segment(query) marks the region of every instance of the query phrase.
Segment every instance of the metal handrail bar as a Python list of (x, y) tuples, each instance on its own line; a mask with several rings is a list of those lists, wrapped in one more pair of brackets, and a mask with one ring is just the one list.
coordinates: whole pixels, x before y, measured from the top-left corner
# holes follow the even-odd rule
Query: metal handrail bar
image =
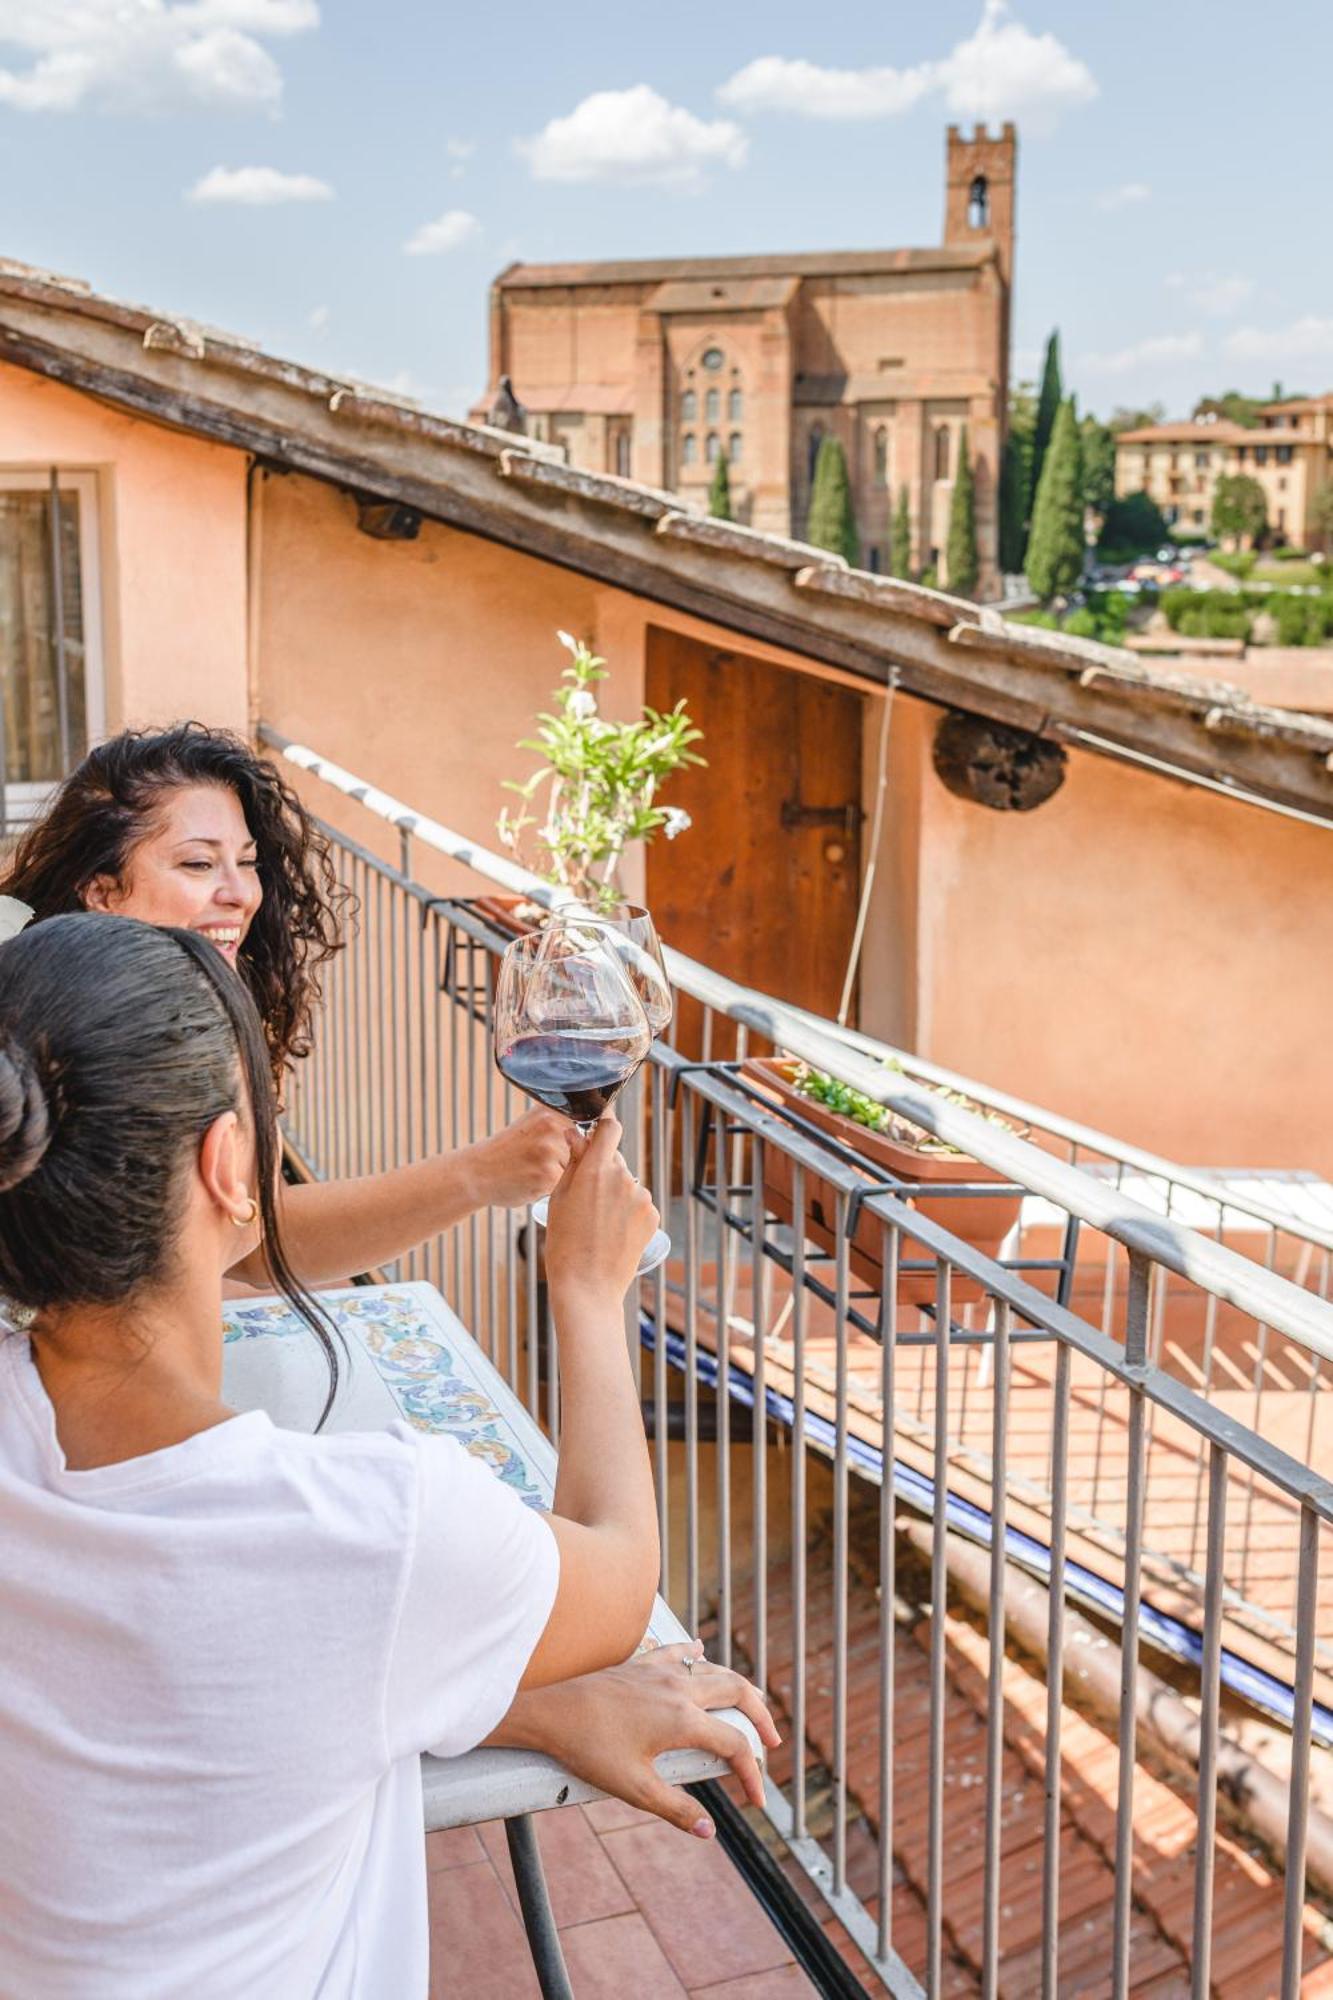
[[(742, 985), (667, 947), (665, 953), (669, 975), (681, 991), (820, 1068), (830, 1070), (871, 1099), (967, 1155), (999, 1171), (1122, 1245), (1205, 1289), (1322, 1358), (1333, 1361), (1333, 1306), (1216, 1242), (1174, 1222), (1024, 1140), (959, 1107), (901, 1087), (892, 1073), (839, 1040), (826, 1024)], [(260, 739), (297, 766), (322, 779), (414, 839), (547, 908), (557, 904), (559, 892), (515, 864), (405, 804), (261, 722)]]

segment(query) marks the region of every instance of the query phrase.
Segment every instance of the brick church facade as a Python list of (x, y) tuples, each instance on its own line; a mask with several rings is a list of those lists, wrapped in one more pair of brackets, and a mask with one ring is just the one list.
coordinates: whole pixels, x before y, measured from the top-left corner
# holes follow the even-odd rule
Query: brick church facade
[(981, 595), (993, 592), (997, 578), (997, 490), (1006, 401), (1015, 227), (1016, 133), (1008, 123), (997, 136), (948, 128), (944, 238), (940, 248), (510, 266), (496, 279), (490, 298), (490, 390), (474, 414), (484, 417), (504, 375), (511, 379), (530, 434), (560, 443), (575, 467), (616, 474), (703, 501), (718, 453), (727, 453), (735, 518), (783, 535), (803, 535), (815, 456), (825, 435), (841, 439), (851, 471), (864, 568), (886, 570), (891, 516), (902, 488), (908, 492), (914, 569), (942, 566), (950, 502), (964, 427), (975, 472)]

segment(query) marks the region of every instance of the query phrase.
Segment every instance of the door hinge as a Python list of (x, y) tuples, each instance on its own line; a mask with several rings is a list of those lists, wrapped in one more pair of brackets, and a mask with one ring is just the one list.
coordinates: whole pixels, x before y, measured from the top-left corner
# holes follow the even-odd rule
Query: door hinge
[(786, 830), (808, 827), (839, 827), (850, 842), (856, 838), (865, 815), (858, 801), (850, 801), (840, 806), (816, 806), (804, 804), (798, 799), (786, 799), (781, 806), (781, 823)]

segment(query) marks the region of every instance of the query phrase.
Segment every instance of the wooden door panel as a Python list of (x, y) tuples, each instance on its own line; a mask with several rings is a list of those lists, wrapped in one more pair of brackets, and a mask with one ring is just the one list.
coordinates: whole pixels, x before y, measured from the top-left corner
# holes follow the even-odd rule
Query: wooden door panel
[[(820, 1013), (836, 1013), (854, 930), (859, 887), (862, 697), (840, 686), (651, 627), (648, 638), (646, 699), (663, 711), (684, 697), (704, 736), (699, 747), (708, 764), (671, 781), (667, 798), (690, 813), (693, 825), (676, 842), (655, 841), (648, 853), (648, 896), (663, 936), (676, 947), (746, 984)], [(696, 1010), (682, 1009), (682, 1048), (697, 1048)]]

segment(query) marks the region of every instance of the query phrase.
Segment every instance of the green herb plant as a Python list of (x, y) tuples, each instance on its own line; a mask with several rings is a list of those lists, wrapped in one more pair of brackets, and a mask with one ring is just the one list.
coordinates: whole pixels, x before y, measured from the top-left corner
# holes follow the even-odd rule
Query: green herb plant
[[(790, 1084), (801, 1094), (875, 1132), (883, 1134), (894, 1141), (931, 1154), (967, 1157), (960, 1148), (906, 1122), (889, 1108), (842, 1081), (803, 1062), (795, 1065), (789, 1074)], [(943, 1102), (956, 1105), (1005, 1130), (1015, 1130), (1012, 1122), (961, 1092), (909, 1079), (897, 1059), (887, 1059), (882, 1066)]]
[[(606, 662), (568, 632), (556, 635), (572, 656), (554, 696), (554, 712), (541, 714), (536, 735), (517, 746), (542, 755), (542, 765), (523, 782), (506, 781), (505, 788), (519, 795), (519, 807), (503, 809), (496, 826), (500, 840), (520, 863), (588, 905), (601, 908), (623, 898), (618, 873), (627, 845), (651, 840), (660, 830), (671, 840), (690, 826), (688, 812), (659, 803), (660, 788), (676, 771), (706, 762), (691, 748), (703, 735), (690, 719), (684, 699), (666, 714), (646, 707), (638, 722), (613, 722), (600, 714), (595, 689), (607, 676)], [(544, 811), (530, 811), (546, 786)]]

